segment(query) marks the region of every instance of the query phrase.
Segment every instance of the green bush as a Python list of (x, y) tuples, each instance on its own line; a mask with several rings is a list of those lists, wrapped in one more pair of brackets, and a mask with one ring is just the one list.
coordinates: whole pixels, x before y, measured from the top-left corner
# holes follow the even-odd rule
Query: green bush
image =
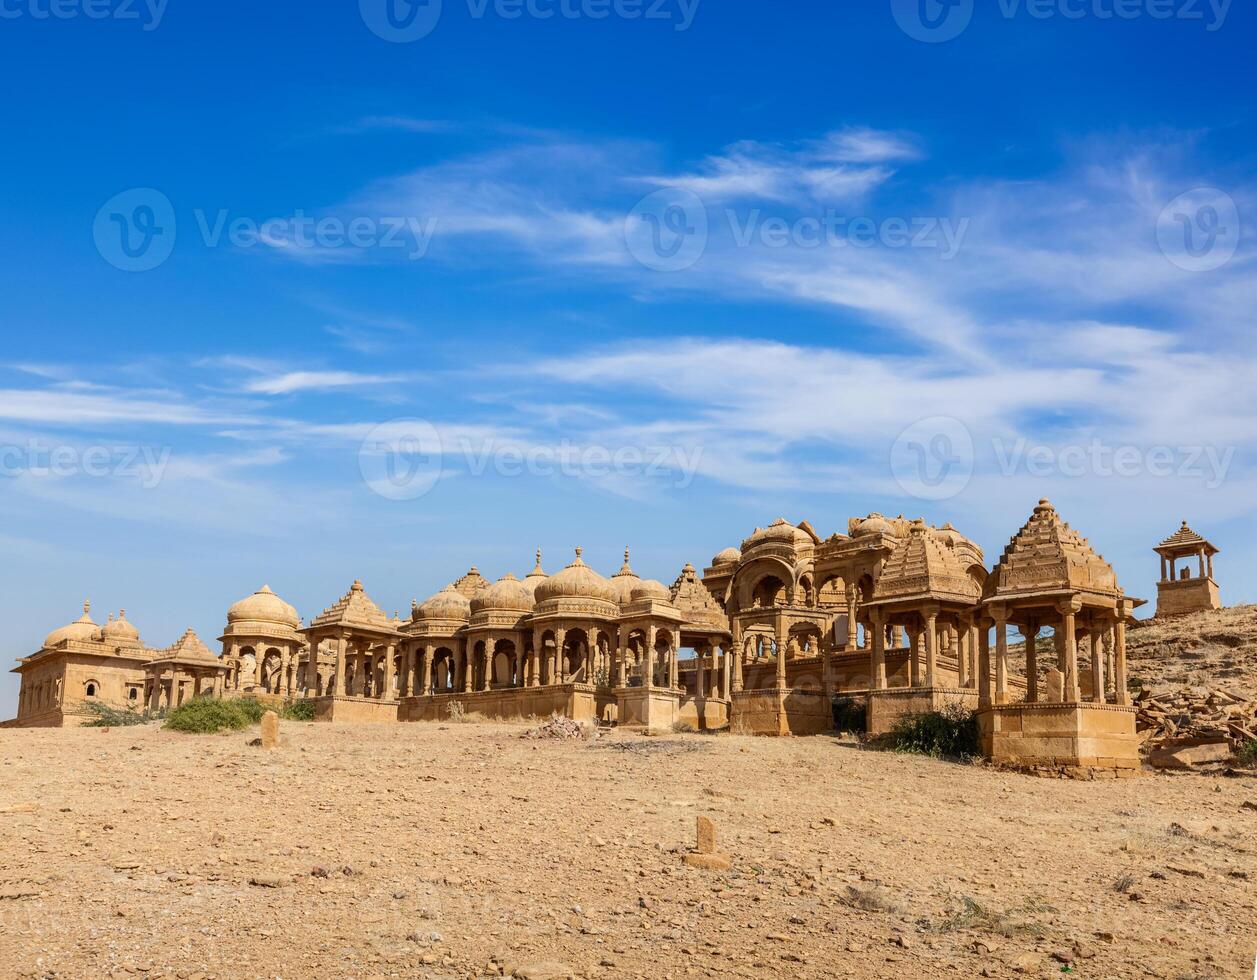
[(864, 734), (867, 730), (867, 704), (864, 699), (847, 697), (834, 697), (832, 705), (834, 727), (837, 732), (845, 732), (857, 734)]
[(249, 724), (259, 724), (264, 713), (268, 710), (273, 710), (256, 698), (246, 697), (233, 700), (233, 704), (239, 707), (248, 720)]
[(1241, 766), (1257, 768), (1257, 741), (1249, 741), (1239, 746), (1236, 752), (1236, 758)]
[(978, 726), (975, 714), (961, 705), (951, 705), (938, 712), (902, 716), (881, 742), (893, 751), (925, 755), (937, 758), (953, 758), (966, 759), (979, 756)]
[(298, 700), (286, 705), (281, 714), (282, 718), (286, 720), (308, 722), (314, 721), (315, 715), (315, 703), (311, 700)]
[(83, 723), (83, 727), (120, 727), (142, 725), (152, 720), (152, 716), (146, 711), (142, 712), (127, 708), (117, 708), (98, 701), (86, 701), (83, 706), (93, 716), (91, 720)]
[(249, 710), (242, 706), (243, 700), (223, 700), (207, 697), (198, 697), (183, 703), (169, 712), (164, 727), (177, 731), (188, 733), (214, 733), (226, 730), (238, 730), (246, 728), (254, 721)]

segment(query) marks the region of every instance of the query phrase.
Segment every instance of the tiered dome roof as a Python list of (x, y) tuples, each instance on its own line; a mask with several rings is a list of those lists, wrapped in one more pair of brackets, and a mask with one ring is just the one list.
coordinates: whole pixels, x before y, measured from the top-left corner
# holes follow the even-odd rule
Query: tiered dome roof
[(355, 580), (349, 592), (315, 619), (311, 625), (316, 627), (333, 625), (356, 626), (387, 632), (393, 632), (393, 627), (389, 619), (376, 603), (367, 595), (361, 580)]
[(83, 615), (75, 621), (51, 632), (44, 640), (44, 647), (49, 648), (54, 647), (67, 640), (80, 641), (89, 641), (97, 639), (100, 633), (100, 627), (90, 618), (90, 600), (85, 600), (83, 604)]
[(684, 615), (687, 622), (726, 630), (728, 626), (728, 618), (706, 586), (699, 578), (697, 571), (692, 564), (687, 563), (670, 590), (671, 601)]
[(583, 562), (581, 548), (577, 548), (575, 560), (558, 573), (538, 585), (535, 594), (538, 603), (553, 599), (572, 598), (596, 599), (614, 603), (618, 602), (618, 592), (609, 581)]
[(230, 607), (227, 617), (229, 623), (246, 622), (258, 622), (285, 626), (295, 629), (301, 626), (300, 618), (295, 608), (283, 600), (270, 589), (269, 585), (264, 585), (261, 589), (250, 596), (237, 602)]
[(523, 583), (512, 574), (508, 573), (491, 586), (479, 593), (470, 602), (471, 613), (494, 611), (519, 612), (525, 613), (531, 611), (534, 605), (533, 594)]
[(1029, 520), (1011, 540), (989, 578), (985, 592), (988, 598), (1073, 590), (1113, 595), (1121, 595), (1112, 566), (1093, 550), (1089, 542), (1062, 520), (1049, 500), (1042, 498)]
[(887, 558), (874, 590), (873, 602), (916, 600), (936, 600), (972, 604), (981, 598), (981, 585), (969, 572), (966, 556), (947, 535), (926, 526), (922, 520), (912, 523), (908, 536)]
[(480, 572), (476, 566), (472, 566), (468, 572), (454, 583), (454, 587), (465, 596), (470, 599), (480, 592), (489, 587), (490, 583)]

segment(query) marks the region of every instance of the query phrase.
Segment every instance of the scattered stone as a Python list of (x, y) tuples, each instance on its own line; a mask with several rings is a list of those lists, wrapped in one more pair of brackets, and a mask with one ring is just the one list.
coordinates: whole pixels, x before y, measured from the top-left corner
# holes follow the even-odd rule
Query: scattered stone
[(282, 887), (288, 883), (287, 879), (280, 876), (259, 874), (251, 877), (249, 881), (252, 886), (267, 888), (278, 888)]
[(518, 967), (514, 972), (514, 976), (520, 980), (570, 980), (575, 977), (575, 971), (565, 964), (555, 961), (546, 961)]

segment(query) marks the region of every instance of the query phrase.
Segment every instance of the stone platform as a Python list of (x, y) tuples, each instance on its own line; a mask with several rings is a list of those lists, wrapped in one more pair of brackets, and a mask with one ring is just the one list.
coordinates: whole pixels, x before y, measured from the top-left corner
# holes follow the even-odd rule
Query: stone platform
[(810, 735), (833, 731), (832, 701), (821, 692), (786, 689), (774, 689), (734, 691), (732, 705), (731, 730), (738, 734), (767, 735)]
[(978, 708), (978, 691), (973, 689), (936, 687), (896, 688), (869, 691), (867, 705), (867, 732), (871, 737), (889, 733), (901, 717), (938, 712), (951, 705), (959, 705), (970, 712)]
[(1136, 730), (1136, 708), (1128, 706), (1087, 703), (1039, 703), (1007, 704), (983, 708), (978, 713), (980, 747), (982, 754), (995, 763), (1030, 768), (1050, 766), (1084, 768), (1137, 770), (1141, 765)]

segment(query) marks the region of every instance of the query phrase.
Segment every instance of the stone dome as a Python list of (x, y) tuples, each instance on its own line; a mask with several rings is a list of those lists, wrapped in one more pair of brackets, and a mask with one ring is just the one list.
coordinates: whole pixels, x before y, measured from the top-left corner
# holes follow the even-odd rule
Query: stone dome
[(617, 603), (617, 591), (608, 580), (584, 563), (582, 559), (582, 549), (577, 548), (575, 560), (558, 573), (539, 584), (535, 592), (536, 599), (539, 603), (551, 599), (572, 598), (596, 599), (613, 603)]
[(470, 609), (472, 613), (488, 611), (530, 612), (534, 605), (533, 594), (523, 583), (512, 574), (508, 573), (491, 586), (479, 593), (470, 602)]
[(269, 585), (264, 585), (261, 589), (250, 596), (237, 602), (230, 607), (227, 616), (228, 623), (248, 621), (280, 625), (295, 629), (301, 626), (300, 618), (294, 607), (284, 601), (270, 589)]
[(544, 571), (541, 564), (541, 551), (539, 548), (536, 553), (536, 563), (533, 570), (522, 580), (522, 584), (526, 587), (531, 595), (535, 596), (535, 592), (539, 584), (544, 581), (549, 577)]
[(881, 513), (873, 513), (858, 524), (853, 533), (853, 537), (864, 537), (879, 533), (891, 533), (895, 530), (893, 526)]
[(949, 544), (953, 547), (965, 542), (966, 539), (955, 529), (951, 523), (946, 523), (942, 527), (935, 530), (934, 533), (935, 537)]
[(470, 612), (470, 602), (466, 596), (456, 588), (454, 584), (450, 584), (443, 590), (428, 599), (418, 607), (417, 614), (420, 619), (439, 619), (468, 620)]
[(750, 537), (743, 542), (743, 551), (768, 543), (796, 546), (809, 545), (813, 543), (812, 538), (806, 532), (787, 521), (783, 518), (779, 518), (766, 528), (757, 529)]
[(640, 584), (641, 579), (631, 568), (629, 560), (629, 549), (625, 548), (624, 563), (621, 568), (611, 579), (611, 584), (617, 595), (616, 601), (622, 606), (632, 601), (632, 594), (636, 586)]
[(632, 590), (631, 600), (635, 602), (649, 599), (671, 603), (671, 592), (664, 584), (656, 580), (643, 580)]
[(101, 635), (104, 641), (121, 645), (130, 644), (138, 644), (140, 640), (140, 634), (137, 628), (126, 619), (125, 610), (120, 610), (117, 620), (112, 619), (102, 628)]
[(735, 564), (741, 559), (741, 553), (739, 549), (731, 547), (725, 549), (716, 555), (712, 560), (712, 566), (717, 567)]
[(48, 634), (44, 641), (44, 647), (53, 647), (66, 640), (83, 641), (89, 641), (97, 638), (101, 628), (90, 618), (90, 601), (85, 601), (83, 605), (83, 614), (79, 619)]

